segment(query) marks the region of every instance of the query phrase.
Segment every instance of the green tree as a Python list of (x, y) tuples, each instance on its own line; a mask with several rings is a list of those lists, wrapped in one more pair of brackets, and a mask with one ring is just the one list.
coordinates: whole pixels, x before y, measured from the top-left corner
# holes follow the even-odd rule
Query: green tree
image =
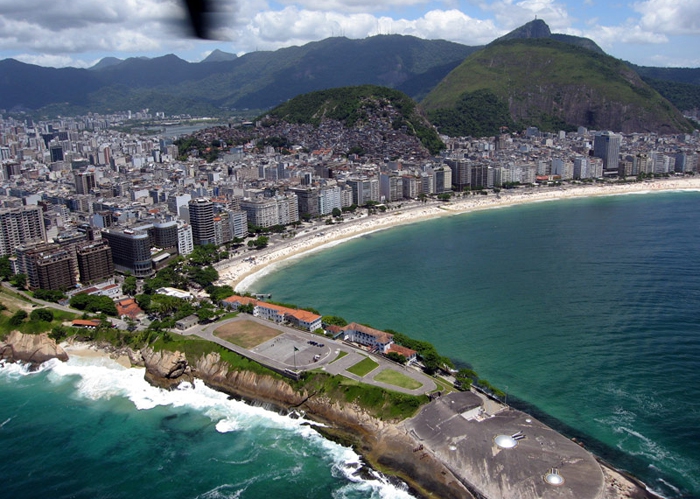
[(68, 334), (68, 330), (63, 326), (54, 326), (49, 334), (49, 337), (53, 339), (58, 342), (64, 339)]
[(16, 274), (12, 277), (11, 281), (12, 285), (19, 289), (26, 289), (27, 277), (25, 274), (21, 273), (20, 274)]
[(50, 290), (38, 289), (33, 292), (34, 297), (40, 300), (48, 301), (56, 303), (67, 297), (62, 291), (56, 290)]
[(24, 321), (28, 316), (27, 312), (23, 310), (19, 309), (21, 310), (18, 310), (11, 316), (9, 320), (9, 324), (12, 326), (18, 326), (24, 322)]
[(227, 298), (235, 294), (235, 292), (230, 285), (218, 286), (210, 285), (205, 289), (213, 303), (218, 303)]
[(70, 301), (70, 306), (79, 310), (83, 310), (86, 312), (93, 312), (91, 313), (103, 312), (111, 316), (117, 316), (117, 311), (116, 306), (110, 298), (106, 296), (100, 296), (83, 294), (79, 294), (72, 297)]
[(336, 218), (338, 218), (342, 216), (342, 212), (339, 208), (335, 207), (337, 208), (333, 208), (332, 212), (332, 216)]
[(136, 277), (132, 276), (127, 276), (124, 280), (122, 287), (122, 292), (127, 295), (132, 296), (136, 295), (137, 287), (137, 281)]
[(218, 280), (219, 276), (218, 272), (211, 266), (203, 267), (192, 267), (189, 274), (191, 280), (203, 287), (211, 286), (214, 281)]
[(269, 242), (269, 238), (265, 236), (260, 236), (254, 240), (251, 240), (247, 243), (249, 247), (253, 247), (257, 249), (261, 249), (266, 247), (267, 246)]
[(208, 321), (212, 319), (216, 316), (216, 314), (212, 309), (208, 308), (199, 308), (201, 309), (197, 310), (196, 314), (200, 321), (204, 322)]
[(10, 262), (9, 256), (5, 256), (0, 258), (0, 279), (5, 280), (9, 280), (12, 275), (13, 275), (12, 266)]
[(40, 308), (32, 311), (29, 318), (33, 321), (41, 321), (50, 323), (54, 320), (54, 315), (52, 311), (48, 309), (44, 308)]
[(405, 364), (407, 360), (406, 357), (396, 352), (390, 352), (385, 356), (391, 360), (398, 363), (403, 364)]
[(147, 294), (140, 294), (135, 296), (135, 300), (139, 307), (147, 313), (150, 312), (152, 296)]
[(343, 318), (339, 316), (329, 315), (325, 315), (327, 316), (322, 316), (322, 322), (323, 324), (332, 325), (336, 325), (340, 327), (344, 327), (348, 324), (347, 321)]
[(442, 359), (438, 353), (434, 350), (432, 350), (421, 356), (423, 364), (427, 373), (432, 374), (434, 373), (442, 367)]

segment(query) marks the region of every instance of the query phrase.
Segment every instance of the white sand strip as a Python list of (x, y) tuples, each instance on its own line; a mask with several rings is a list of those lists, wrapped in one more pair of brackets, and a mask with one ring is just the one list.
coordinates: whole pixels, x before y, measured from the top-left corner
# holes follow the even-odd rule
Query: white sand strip
[(259, 278), (273, 271), (286, 261), (334, 246), (348, 240), (376, 231), (443, 216), (460, 214), (487, 209), (501, 208), (528, 203), (587, 197), (632, 194), (679, 190), (700, 190), (700, 177), (681, 177), (641, 182), (568, 185), (557, 187), (538, 187), (508, 190), (503, 190), (497, 195), (466, 195), (458, 197), (447, 203), (430, 202), (426, 204), (414, 202), (399, 203), (402, 208), (393, 208), (384, 213), (370, 216), (364, 216), (338, 224), (317, 226), (316, 230), (308, 230), (295, 238), (276, 243), (260, 251), (248, 251), (244, 254), (217, 265), (220, 276), (219, 283), (232, 285), (239, 292), (244, 292)]

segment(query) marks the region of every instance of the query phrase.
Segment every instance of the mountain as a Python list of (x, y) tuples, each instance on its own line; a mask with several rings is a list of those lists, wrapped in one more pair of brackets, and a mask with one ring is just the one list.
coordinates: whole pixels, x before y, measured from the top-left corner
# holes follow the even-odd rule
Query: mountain
[(324, 120), (335, 120), (350, 128), (372, 129), (383, 135), (390, 131), (417, 137), (431, 154), (436, 154), (444, 147), (435, 130), (421, 113), (413, 100), (402, 92), (384, 87), (372, 85), (364, 85), (323, 90), (298, 96), (266, 113), (265, 119), (280, 120), (295, 124), (311, 124), (317, 127)]
[[(39, 67), (11, 60), (0, 61), (0, 110), (38, 111), (43, 115), (70, 114), (149, 108), (169, 114), (226, 115), (232, 111), (269, 109), (299, 95), (329, 88), (374, 84), (402, 91), (434, 112), (441, 108), (442, 123), (475, 122), (479, 104), (487, 105), (491, 115), (481, 130), (532, 123), (546, 129), (580, 125), (624, 131), (631, 130), (683, 131), (687, 126), (674, 109), (636, 75), (633, 69), (606, 55), (591, 39), (552, 33), (544, 20), (534, 20), (484, 47), (470, 47), (442, 40), (424, 40), (411, 36), (381, 35), (359, 40), (337, 37), (272, 51), (253, 52), (240, 57), (217, 50), (200, 63), (187, 62), (172, 54), (154, 58), (104, 59), (89, 69)], [(638, 68), (648, 82), (676, 105), (697, 107), (698, 89), (692, 86), (700, 80), (700, 69)], [(478, 90), (490, 91), (495, 98), (481, 93), (460, 103), (463, 117), (449, 116), (461, 94)], [(511, 119), (503, 123), (503, 101)], [(657, 79), (677, 82), (656, 83)]]
[(56, 69), (27, 64), (11, 59), (0, 60), (0, 104), (0, 108), (11, 110), (35, 110), (51, 103), (62, 102), (70, 102), (79, 106), (88, 104), (87, 95), (99, 89), (103, 85), (93, 72), (84, 69), (68, 68)]
[(222, 51), (218, 49), (216, 49), (203, 60), (201, 62), (205, 63), (214, 62), (226, 62), (234, 60), (238, 57), (236, 54), (228, 53)]
[(683, 111), (687, 111), (700, 109), (700, 68), (663, 68), (639, 66), (628, 63), (643, 79), (643, 80), (667, 99), (676, 107)]
[(172, 90), (176, 94), (196, 97), (219, 96), (219, 105), (230, 108), (266, 109), (282, 103), (295, 96), (313, 91), (351, 85), (371, 84), (400, 89), (409, 88), (411, 97), (419, 98), (431, 89), (425, 85), (436, 84), (468, 55), (478, 49), (440, 40), (429, 41), (410, 36), (392, 35), (381, 35), (359, 40), (352, 40), (342, 37), (331, 38), (299, 47), (290, 47), (271, 52), (258, 52), (247, 54), (230, 63), (230, 72), (213, 75), (196, 83), (192, 82), (181, 85)]
[(17, 62), (0, 61), (0, 65), (12, 65), (11, 71), (3, 71), (0, 80), (0, 108), (36, 110), (50, 106), (50, 111), (71, 114), (89, 111), (104, 112), (116, 109), (136, 109), (148, 98), (155, 96), (157, 101), (147, 107), (171, 114), (184, 113), (199, 114), (204, 108), (209, 115), (233, 109), (268, 109), (298, 95), (312, 91), (349, 85), (372, 84), (407, 90), (412, 98), (421, 98), (468, 55), (479, 49), (441, 40), (423, 40), (412, 36), (381, 35), (359, 40), (337, 37), (269, 52), (254, 52), (238, 57), (218, 51), (200, 63), (189, 63), (172, 54), (151, 59), (135, 58), (102, 61), (89, 70), (42, 68)]
[(97, 63), (88, 69), (91, 70), (100, 70), (117, 65), (123, 62), (124, 60), (113, 57), (105, 57)]
[(588, 49), (602, 54), (604, 51), (593, 41), (588, 38), (562, 34), (553, 34), (547, 24), (542, 19), (535, 19), (497, 39), (491, 43), (496, 43), (509, 40), (524, 39), (552, 39), (564, 43)]
[[(429, 93), (422, 103), (438, 126), (455, 126), (460, 120), (465, 106), (473, 106), (475, 92), (480, 90), (479, 99), (491, 99), (494, 112), (507, 108), (512, 122), (495, 126), (509, 126), (515, 121), (519, 126), (534, 125), (546, 130), (569, 129), (579, 126), (627, 132), (644, 132), (673, 133), (689, 130), (691, 126), (674, 107), (641, 79), (627, 64), (613, 57), (547, 37), (534, 38), (504, 37), (470, 56)], [(470, 134), (469, 129), (461, 129), (461, 133)]]

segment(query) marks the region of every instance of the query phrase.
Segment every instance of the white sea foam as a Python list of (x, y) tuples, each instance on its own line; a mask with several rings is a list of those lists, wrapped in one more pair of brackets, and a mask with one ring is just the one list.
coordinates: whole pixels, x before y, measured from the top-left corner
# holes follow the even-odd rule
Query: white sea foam
[(0, 361), (0, 376), (4, 376), (11, 379), (16, 379), (25, 376), (37, 375), (43, 372), (51, 370), (56, 365), (62, 363), (56, 359), (52, 359), (37, 367), (36, 369), (32, 370), (30, 364), (23, 363), (19, 362), (15, 363), (3, 361), (5, 360)]
[[(292, 432), (298, 437), (307, 439), (323, 458), (331, 463), (333, 476), (346, 478), (350, 483), (340, 488), (337, 497), (355, 496), (359, 493), (366, 497), (399, 499), (412, 497), (405, 491), (388, 482), (386, 478), (377, 473), (375, 480), (365, 480), (353, 474), (361, 461), (361, 457), (351, 449), (327, 440), (315, 431), (308, 420), (291, 418), (229, 398), (226, 394), (213, 390), (197, 379), (193, 384), (183, 383), (175, 390), (168, 391), (154, 387), (144, 380), (144, 368), (127, 368), (106, 357), (81, 357), (73, 354), (68, 362), (50, 361), (42, 365), (37, 372), (48, 371), (47, 379), (54, 384), (72, 383), (76, 391), (76, 396), (90, 400), (107, 400), (117, 396), (130, 400), (138, 410), (149, 410), (158, 406), (183, 407), (196, 410), (210, 418), (215, 424), (216, 431), (223, 433), (248, 430), (254, 428), (267, 428)], [(200, 496), (204, 498), (238, 498), (251, 483), (222, 485)], [(5, 375), (24, 376), (32, 374), (26, 366), (15, 364), (3, 364), (0, 369)]]
[(0, 424), (0, 428), (2, 428), (13, 419), (11, 418), (7, 418), (4, 422)]
[[(242, 493), (247, 489), (247, 485), (243, 488), (236, 488), (236, 485), (224, 484), (217, 487), (198, 496), (197, 495), (197, 499), (236, 499), (240, 498)], [(237, 490), (228, 490), (233, 488)]]

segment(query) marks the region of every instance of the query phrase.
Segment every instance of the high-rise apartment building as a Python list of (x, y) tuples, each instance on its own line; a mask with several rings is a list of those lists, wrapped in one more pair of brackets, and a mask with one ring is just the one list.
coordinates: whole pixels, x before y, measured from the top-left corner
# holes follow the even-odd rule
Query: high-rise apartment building
[(46, 242), (46, 231), (41, 207), (36, 205), (30, 205), (17, 208), (10, 208), (0, 209), (0, 256), (12, 255), (17, 247), (21, 245), (28, 245)]
[(178, 245), (178, 253), (181, 255), (188, 255), (193, 251), (194, 247), (192, 232), (191, 226), (185, 222), (181, 221), (177, 225)]
[(213, 204), (211, 200), (204, 198), (197, 198), (192, 200), (188, 203), (190, 219), (190, 224), (192, 228), (193, 241), (195, 245), (215, 244), (214, 216), (213, 209)]
[(96, 186), (95, 176), (94, 172), (83, 172), (79, 173), (74, 174), (76, 190), (76, 194), (84, 194), (82, 195), (90, 194), (91, 190)]
[(622, 137), (609, 131), (597, 133), (594, 139), (594, 156), (603, 159), (603, 169), (607, 171), (618, 171), (620, 149)]
[(379, 182), (377, 178), (357, 177), (346, 179), (346, 184), (352, 189), (353, 203), (358, 206), (363, 206), (370, 202), (379, 202), (380, 196)]
[(111, 247), (106, 240), (100, 240), (87, 243), (79, 244), (76, 248), (76, 253), (80, 282), (84, 284), (101, 281), (112, 277), (114, 273), (114, 266)]
[(150, 239), (147, 232), (136, 231), (128, 229), (121, 230), (111, 229), (104, 229), (101, 231), (103, 239), (107, 240), (112, 251), (112, 257), (116, 271), (132, 274), (137, 277), (147, 277), (153, 273), (151, 253), (150, 250)]
[(17, 273), (24, 273), (27, 277), (27, 285), (30, 290), (40, 289), (51, 290), (67, 290), (75, 287), (77, 283), (77, 268), (75, 256), (71, 248), (61, 246), (57, 244), (42, 244), (37, 246), (28, 247), (22, 245), (16, 248), (17, 261), (16, 266)]

